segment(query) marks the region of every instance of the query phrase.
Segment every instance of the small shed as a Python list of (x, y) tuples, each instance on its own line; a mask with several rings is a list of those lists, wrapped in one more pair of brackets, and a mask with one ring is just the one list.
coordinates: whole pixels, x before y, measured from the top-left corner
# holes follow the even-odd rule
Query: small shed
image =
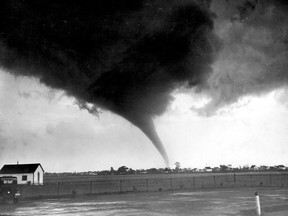
[(5, 176), (13, 176), (17, 177), (18, 184), (44, 185), (43, 184), (43, 182), (44, 170), (40, 163), (36, 163), (32, 164), (14, 164), (4, 165), (0, 171), (0, 177)]
[(204, 172), (212, 172), (212, 168), (208, 166), (204, 168)]

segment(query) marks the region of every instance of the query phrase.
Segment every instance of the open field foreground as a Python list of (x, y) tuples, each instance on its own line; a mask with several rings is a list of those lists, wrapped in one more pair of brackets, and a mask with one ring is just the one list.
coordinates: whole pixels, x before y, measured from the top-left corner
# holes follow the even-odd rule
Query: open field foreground
[(288, 189), (267, 189), (247, 188), (245, 189), (227, 189), (195, 191), (191, 191), (187, 190), (179, 192), (174, 191), (135, 193), (107, 195), (89, 196), (83, 196), (75, 198), (55, 199), (46, 199), (35, 201), (24, 201), (16, 205), (10, 204), (0, 205), (0, 216), (15, 215), (15, 216), (34, 215), (73, 215), (94, 216), (125, 215), (168, 216), (176, 215), (179, 216), (213, 216), (217, 215), (222, 216), (251, 216), (256, 215), (255, 198), (254, 194), (256, 190), (260, 193), (260, 199), (262, 215), (269, 216), (284, 216), (288, 215)]
[(202, 177), (225, 176), (233, 176), (235, 175), (240, 177), (241, 176), (264, 176), (269, 177), (270, 175), (273, 176), (281, 175), (282, 176), (288, 176), (288, 171), (273, 171), (259, 172), (255, 172), (251, 171), (253, 172), (231, 172), (221, 173), (207, 172), (201, 173), (202, 172), (189, 173), (161, 174), (157, 174), (123, 175), (97, 175), (95, 176), (91, 175), (75, 176), (71, 175), (63, 176), (48, 176), (44, 174), (44, 183), (64, 182), (68, 182), (91, 181), (95, 181), (100, 180), (111, 181), (115, 180), (115, 181), (128, 179), (132, 180), (133, 179), (165, 179), (188, 178), (192, 179), (193, 177), (198, 178)]
[(254, 187), (265, 188), (288, 188), (288, 173), (213, 173), (199, 174), (201, 173), (193, 175), (180, 174), (178, 175), (130, 175), (108, 176), (96, 176), (88, 178), (84, 176), (60, 178), (48, 179), (51, 181), (44, 181), (44, 185), (19, 185), (19, 189), (21, 193), (21, 199), (40, 198), (59, 198), (82, 195), (92, 195), (109, 193), (137, 192), (183, 190), (216, 189), (243, 188), (250, 188)]

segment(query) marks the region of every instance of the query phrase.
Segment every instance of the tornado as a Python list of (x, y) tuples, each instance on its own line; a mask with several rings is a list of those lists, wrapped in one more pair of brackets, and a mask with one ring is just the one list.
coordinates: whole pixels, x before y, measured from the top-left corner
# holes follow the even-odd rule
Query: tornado
[(164, 160), (166, 167), (170, 167), (169, 157), (168, 156), (163, 144), (162, 143), (156, 131), (153, 120), (151, 117), (144, 117), (142, 116), (130, 118), (129, 116), (125, 116), (124, 118), (125, 118), (130, 122), (139, 128), (151, 141), (155, 147), (159, 152)]
[[(0, 0), (0, 66), (10, 73), (19, 76), (37, 77), (40, 82), (51, 88), (62, 90), (69, 96), (74, 97), (81, 108), (87, 109), (91, 113), (95, 113), (98, 108), (110, 111), (123, 117), (140, 129), (151, 141), (164, 159), (166, 166), (169, 166), (169, 160), (165, 149), (155, 129), (153, 119), (164, 114), (172, 100), (171, 93), (176, 89), (184, 86), (204, 88), (206, 79), (212, 72), (211, 65), (214, 60), (219, 45), (217, 37), (213, 32), (215, 15), (210, 9), (210, 1), (166, 0), (112, 0), (62, 1), (54, 0), (44, 1), (30, 0)], [(93, 104), (92, 109), (87, 104)]]
[[(145, 119), (145, 121), (141, 123), (139, 127), (144, 133), (149, 138), (161, 155), (163, 157), (166, 167), (170, 167), (170, 164), (168, 156), (164, 147), (155, 129), (154, 124), (152, 120), (153, 119)], [(136, 123), (135, 124), (136, 126)]]

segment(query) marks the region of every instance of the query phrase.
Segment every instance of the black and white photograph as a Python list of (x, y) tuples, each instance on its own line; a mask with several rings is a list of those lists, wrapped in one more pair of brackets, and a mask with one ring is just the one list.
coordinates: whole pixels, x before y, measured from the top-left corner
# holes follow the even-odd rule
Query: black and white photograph
[(56, 215), (109, 216), (288, 216), (288, 1), (283, 0), (39, 0), (0, 0), (0, 216)]

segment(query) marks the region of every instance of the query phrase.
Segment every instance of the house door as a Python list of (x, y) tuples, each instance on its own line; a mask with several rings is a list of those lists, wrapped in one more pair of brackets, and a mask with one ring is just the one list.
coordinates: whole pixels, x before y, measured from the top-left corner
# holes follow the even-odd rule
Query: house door
[(40, 184), (40, 172), (38, 172), (37, 175), (38, 184)]

